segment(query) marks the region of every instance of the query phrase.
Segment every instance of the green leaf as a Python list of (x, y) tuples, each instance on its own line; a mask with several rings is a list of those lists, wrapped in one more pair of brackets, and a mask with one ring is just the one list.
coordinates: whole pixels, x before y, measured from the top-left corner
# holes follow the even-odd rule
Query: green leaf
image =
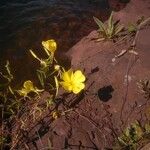
[(55, 83), (56, 87), (56, 95), (55, 96), (59, 95), (58, 94), (59, 84), (58, 80), (56, 76), (54, 76)]
[(7, 75), (4, 75), (1, 71), (0, 74), (3, 78), (7, 79), (8, 84), (7, 82), (8, 85), (12, 80), (13, 79), (13, 75), (11, 74), (9, 61), (7, 60), (5, 67), (7, 72)]
[(5, 66), (7, 71), (10, 76), (11, 76), (10, 68), (10, 64), (8, 60), (7, 61)]
[(103, 22), (98, 19), (99, 18), (93, 17), (94, 20), (99, 27), (100, 31), (106, 33), (106, 30)]
[(32, 50), (29, 50), (32, 56), (36, 59), (41, 62), (41, 59), (38, 57), (37, 56)]
[(111, 39), (114, 35), (114, 26), (112, 26), (112, 27), (107, 29), (108, 38)]
[(122, 25), (115, 27), (115, 33), (114, 34), (116, 35), (124, 29), (124, 26)]
[(37, 71), (37, 75), (39, 80), (42, 87), (44, 88), (46, 77), (46, 75), (44, 71), (38, 70)]
[(8, 88), (11, 94), (14, 95), (14, 92), (10, 86), (8, 86)]
[(108, 20), (108, 29), (112, 30), (110, 29), (112, 29), (114, 25), (113, 24), (113, 10)]

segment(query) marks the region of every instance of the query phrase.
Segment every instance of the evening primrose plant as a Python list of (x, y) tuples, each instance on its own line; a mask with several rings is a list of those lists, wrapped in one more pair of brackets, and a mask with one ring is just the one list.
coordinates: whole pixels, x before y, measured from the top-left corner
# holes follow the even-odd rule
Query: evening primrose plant
[[(56, 44), (55, 40), (51, 39), (50, 40), (44, 41), (42, 41), (42, 45), (48, 57), (47, 59), (42, 59), (37, 56), (31, 49), (30, 52), (34, 58), (38, 60), (40, 63), (40, 69), (37, 70), (38, 76), (38, 77), (43, 88), (44, 88), (45, 82), (49, 77), (54, 79), (55, 85), (51, 85), (49, 82), (49, 84), (51, 88), (56, 90), (56, 95), (54, 96), (58, 95), (58, 90), (60, 86), (60, 85), (68, 92), (72, 92), (75, 94), (77, 94), (85, 88), (85, 83), (84, 85), (85, 77), (81, 71), (79, 70), (78, 70), (74, 72), (70, 68), (67, 72), (62, 66), (58, 65), (57, 61), (54, 56), (55, 52), (57, 48), (57, 44)], [(50, 72), (50, 67), (53, 66), (53, 70), (51, 71)]]
[[(13, 74), (12, 76), (8, 60), (5, 67), (6, 71), (5, 70), (6, 74), (1, 73), (0, 71), (0, 77), (5, 79), (7, 83), (0, 83), (0, 95), (1, 103), (2, 105), (0, 106), (3, 112), (1, 112), (4, 124), (6, 124), (7, 120), (16, 119), (22, 120), (21, 121), (21, 125), (20, 130), (21, 130), (23, 125), (23, 127), (27, 126), (26, 121), (21, 119), (21, 116), (18, 116), (21, 111), (24, 110), (24, 114), (27, 118), (28, 120), (28, 116), (30, 116), (33, 122), (37, 119), (55, 103), (56, 98), (59, 94), (59, 89), (60, 87), (64, 88), (66, 92), (77, 94), (81, 92), (85, 87), (85, 77), (81, 70), (78, 70), (74, 71), (71, 69), (67, 70), (67, 71), (59, 64), (55, 58), (55, 53), (57, 49), (57, 43), (52, 39), (46, 41), (42, 41), (42, 43), (43, 49), (46, 54), (46, 58), (41, 58), (37, 56), (33, 50), (29, 50), (29, 51), (34, 58), (39, 62), (39, 67), (37, 70), (37, 75), (40, 83), (42, 87), (42, 89), (36, 87), (33, 82), (29, 79), (25, 81), (21, 87), (17, 89), (13, 88), (12, 84), (11, 84), (14, 79)], [(49, 96), (41, 103), (41, 93), (45, 91), (49, 91)], [(51, 115), (55, 119), (59, 118), (59, 113), (55, 110), (54, 109), (54, 113), (49, 115)], [(23, 107), (25, 103), (29, 103), (30, 108)], [(35, 93), (31, 96), (31, 95), (32, 93)]]
[[(70, 68), (67, 72), (62, 66), (58, 64), (54, 57), (55, 52), (57, 48), (57, 44), (56, 44), (55, 40), (51, 39), (46, 41), (42, 41), (43, 48), (47, 55), (47, 59), (40, 58), (32, 51), (34, 50), (30, 50), (31, 55), (37, 60), (38, 60), (40, 64), (40, 68), (37, 70), (37, 74), (39, 78), (39, 80), (43, 88), (44, 89), (40, 89), (35, 86), (31, 80), (24, 81), (23, 86), (19, 89), (12, 89), (11, 85), (11, 81), (14, 79), (12, 74), (11, 74), (9, 61), (8, 63), (8, 60), (5, 67), (7, 74), (2, 74), (4, 73), (0, 72), (0, 76), (1, 76), (7, 80), (7, 83), (3, 84), (0, 84), (0, 88), (5, 90), (0, 91), (0, 95), (3, 100), (3, 104), (6, 104), (3, 106), (9, 106), (4, 110), (8, 110), (9, 114), (14, 114), (16, 110), (20, 109), (22, 102), (23, 101), (19, 99), (27, 100), (26, 98), (30, 99), (29, 94), (31, 93), (35, 93), (35, 96), (38, 95), (45, 90), (45, 82), (49, 85), (50, 99), (46, 101), (48, 104), (55, 99), (59, 92), (60, 87), (64, 88), (67, 92), (77, 94), (81, 92), (85, 87), (85, 77), (81, 70), (78, 70), (74, 71)], [(8, 103), (9, 99), (8, 95), (11, 95), (11, 100), (9, 100), (13, 103)], [(51, 81), (46, 79), (51, 78)]]

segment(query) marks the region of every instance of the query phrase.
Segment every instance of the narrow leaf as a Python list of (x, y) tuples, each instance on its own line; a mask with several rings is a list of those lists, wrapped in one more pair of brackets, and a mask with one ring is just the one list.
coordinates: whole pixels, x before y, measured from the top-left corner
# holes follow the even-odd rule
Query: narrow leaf
[(37, 70), (37, 75), (39, 80), (42, 87), (44, 87), (44, 83), (46, 78), (46, 76), (44, 72), (40, 70)]
[(7, 78), (10, 83), (13, 78), (13, 74), (12, 76), (10, 69), (10, 64), (8, 60), (7, 61), (5, 67), (8, 74), (9, 75), (5, 78)]
[(116, 35), (124, 29), (124, 27), (125, 26), (121, 25), (115, 28), (115, 35)]
[(54, 76), (56, 88), (56, 95), (55, 96), (59, 95), (58, 94), (58, 90), (59, 86), (58, 80), (56, 76)]
[(110, 16), (108, 20), (108, 28), (111, 29), (113, 25), (113, 11), (112, 11)]
[(31, 54), (33, 57), (41, 62), (41, 61), (37, 56), (32, 50), (29, 50)]
[(107, 33), (106, 32), (106, 30), (103, 22), (98, 19), (99, 18), (93, 17), (94, 20), (99, 27), (101, 32)]

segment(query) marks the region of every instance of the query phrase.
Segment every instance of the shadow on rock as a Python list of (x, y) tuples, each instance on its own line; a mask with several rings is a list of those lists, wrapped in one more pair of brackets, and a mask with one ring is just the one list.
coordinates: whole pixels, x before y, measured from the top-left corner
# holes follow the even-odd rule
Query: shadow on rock
[(110, 85), (108, 86), (104, 86), (104, 87), (99, 89), (98, 92), (98, 96), (101, 101), (106, 102), (112, 98), (112, 93), (114, 90), (112, 86)]

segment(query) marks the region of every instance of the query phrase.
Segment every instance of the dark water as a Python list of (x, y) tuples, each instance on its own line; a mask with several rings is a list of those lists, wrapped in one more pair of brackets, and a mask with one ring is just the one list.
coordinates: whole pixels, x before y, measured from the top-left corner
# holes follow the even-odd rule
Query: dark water
[(107, 19), (112, 9), (121, 9), (125, 4), (119, 2), (115, 0), (1, 0), (0, 3), (0, 65), (1, 69), (4, 64), (7, 58), (11, 64), (13, 73), (15, 74), (17, 82), (27, 79), (34, 78), (33, 73), (34, 75), (35, 60), (31, 61), (32, 59), (28, 49), (34, 49), (39, 55), (43, 55), (42, 54), (41, 40), (47, 40), (53, 38), (57, 41), (58, 45), (58, 49), (59, 53), (67, 51), (78, 41), (84, 36), (94, 29), (96, 29), (96, 26), (94, 22), (92, 17), (95, 16), (103, 20), (103, 21)]

